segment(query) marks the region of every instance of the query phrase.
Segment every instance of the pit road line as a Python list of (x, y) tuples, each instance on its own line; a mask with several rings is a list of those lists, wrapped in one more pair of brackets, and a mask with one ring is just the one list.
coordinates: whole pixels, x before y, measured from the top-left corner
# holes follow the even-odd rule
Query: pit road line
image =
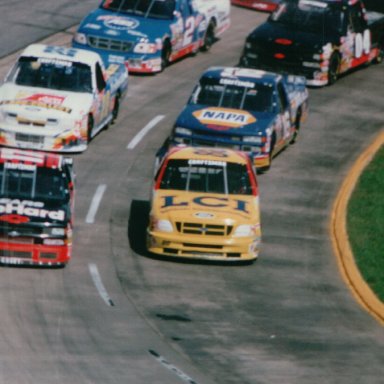
[(361, 174), (377, 152), (384, 144), (384, 131), (382, 131), (375, 139), (368, 148), (365, 149), (350, 170), (342, 185), (334, 202), (331, 215), (330, 227), (330, 231), (332, 243), (342, 277), (351, 290), (354, 296), (361, 306), (384, 325), (384, 304), (378, 298), (365, 281), (356, 265), (354, 257), (348, 239), (346, 220), (348, 202)]

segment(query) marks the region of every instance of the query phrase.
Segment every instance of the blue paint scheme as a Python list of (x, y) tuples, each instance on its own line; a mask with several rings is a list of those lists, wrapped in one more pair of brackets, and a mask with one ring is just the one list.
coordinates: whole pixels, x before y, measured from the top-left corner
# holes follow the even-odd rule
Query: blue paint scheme
[[(306, 115), (308, 94), (305, 78), (296, 76), (288, 76), (262, 71), (243, 68), (213, 67), (203, 73), (198, 83), (195, 87), (187, 103), (177, 118), (173, 130), (163, 147), (178, 144), (205, 146), (230, 147), (248, 152), (254, 160), (255, 165), (265, 168), (269, 168), (269, 163), (264, 167), (264, 162), (270, 162), (273, 155), (295, 140), (301, 120)], [(241, 103), (237, 108), (232, 105), (224, 105), (225, 101), (221, 98), (219, 104), (215, 103), (201, 102), (203, 93), (208, 96), (210, 86), (215, 87), (220, 94), (219, 88), (232, 87)], [(159, 158), (166, 149), (162, 147), (158, 153)], [(250, 94), (252, 103), (246, 104)]]
[(195, 51), (201, 46), (205, 31), (204, 16), (195, 10), (191, 0), (176, 0), (174, 10), (168, 19), (155, 18), (150, 16), (135, 14), (130, 11), (113, 11), (102, 6), (109, 1), (102, 2), (98, 9), (94, 10), (83, 19), (72, 42), (72, 46), (94, 51), (100, 54), (105, 62), (116, 61), (124, 62), (130, 72), (160, 72), (166, 63), (162, 62), (162, 52), (165, 45), (169, 42), (171, 50), (168, 60), (170, 62)]

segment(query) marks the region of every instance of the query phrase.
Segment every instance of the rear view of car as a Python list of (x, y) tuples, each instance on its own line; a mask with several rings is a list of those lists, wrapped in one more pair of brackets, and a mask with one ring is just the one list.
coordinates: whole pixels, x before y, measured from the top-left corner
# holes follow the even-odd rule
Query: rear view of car
[(13, 149), (1, 148), (0, 154), (0, 264), (15, 265), (63, 266), (71, 259), (72, 242), (73, 185), (72, 160), (58, 155)]
[(158, 170), (154, 181), (149, 224), (147, 231), (147, 246), (150, 253), (171, 257), (229, 262), (254, 261), (258, 256), (261, 237), (258, 186), (255, 172), (250, 159), (245, 153), (226, 149), (196, 147), (176, 146), (166, 154)]

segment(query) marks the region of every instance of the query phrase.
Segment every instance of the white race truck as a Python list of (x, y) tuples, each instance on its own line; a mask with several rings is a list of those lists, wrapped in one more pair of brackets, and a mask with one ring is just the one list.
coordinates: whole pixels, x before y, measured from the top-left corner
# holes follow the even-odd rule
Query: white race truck
[(125, 96), (128, 85), (128, 73), (126, 67), (119, 63), (112, 63), (106, 68), (100, 56), (96, 53), (67, 47), (32, 44), (25, 49), (7, 75), (4, 83), (0, 88), (0, 145), (19, 148), (58, 152), (82, 152), (86, 149), (91, 138), (116, 119), (121, 99)]

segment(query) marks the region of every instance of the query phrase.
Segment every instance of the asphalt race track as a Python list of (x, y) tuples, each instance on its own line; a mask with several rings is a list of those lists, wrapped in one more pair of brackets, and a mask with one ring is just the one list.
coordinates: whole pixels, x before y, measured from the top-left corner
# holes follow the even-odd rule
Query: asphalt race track
[[(65, 269), (0, 268), (0, 384), (122, 384), (362, 384), (382, 384), (384, 375), (384, 327), (358, 304), (341, 277), (329, 235), (329, 222), (332, 205), (342, 181), (359, 154), (383, 129), (382, 105), (384, 80), (384, 65), (374, 65), (344, 76), (333, 87), (310, 90), (310, 113), (297, 142), (275, 158), (270, 171), (260, 177), (263, 242), (260, 258), (255, 264), (246, 266), (207, 265), (200, 263), (178, 263), (149, 258), (145, 251), (143, 239), (155, 152), (163, 141), (201, 72), (211, 65), (236, 65), (246, 34), (267, 15), (232, 6), (232, 27), (209, 51), (178, 62), (157, 76), (131, 76), (129, 93), (122, 106), (117, 123), (97, 136), (86, 153), (75, 156), (77, 178), (74, 255)], [(97, 1), (70, 2), (41, 0), (32, 2), (20, 0), (10, 4), (0, 3), (0, 70), (3, 77), (14, 57), (5, 57), (26, 44), (59, 31), (65, 31), (47, 41), (67, 45), (71, 34), (66, 28), (78, 22), (83, 14), (96, 5)]]

